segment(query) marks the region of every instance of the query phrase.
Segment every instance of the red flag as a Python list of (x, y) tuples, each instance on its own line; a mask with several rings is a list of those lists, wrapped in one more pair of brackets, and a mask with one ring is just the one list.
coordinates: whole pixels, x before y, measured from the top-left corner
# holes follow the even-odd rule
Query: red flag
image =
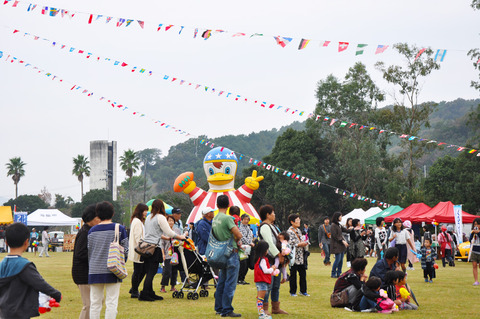
[(127, 64), (124, 62), (122, 62), (121, 66), (124, 67), (128, 65), (129, 64)]
[(416, 61), (420, 56), (426, 49), (424, 48), (422, 48), (418, 53), (416, 57), (415, 58)]
[(138, 20), (137, 21), (142, 29), (144, 29), (144, 21)]
[(165, 27), (165, 31), (168, 31), (172, 26), (173, 28), (173, 25), (169, 25)]
[(13, 32), (14, 34), (20, 31), (15, 29)]
[(93, 15), (94, 14), (90, 14), (88, 21), (88, 24), (91, 24), (92, 23)]
[(347, 49), (349, 44), (348, 42), (339, 42), (338, 51), (339, 52), (341, 52)]
[(328, 47), (328, 45), (329, 45), (331, 41), (326, 41), (323, 43), (323, 47)]

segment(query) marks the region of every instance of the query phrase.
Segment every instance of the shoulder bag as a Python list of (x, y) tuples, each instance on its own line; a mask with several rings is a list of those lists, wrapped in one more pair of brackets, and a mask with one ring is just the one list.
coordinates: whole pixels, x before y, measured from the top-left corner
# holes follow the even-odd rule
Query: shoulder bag
[(208, 264), (214, 268), (223, 269), (227, 267), (227, 262), (233, 252), (233, 238), (226, 241), (220, 241), (215, 237), (213, 233), (213, 229), (212, 229), (209, 236), (208, 242), (206, 248), (205, 254)]
[(157, 243), (158, 244), (153, 244), (145, 242), (142, 238), (134, 249), (136, 253), (145, 258), (147, 258), (153, 256), (155, 249), (158, 245), (160, 241), (160, 238)]
[(110, 243), (109, 251), (108, 255), (107, 264), (107, 268), (120, 279), (125, 279), (127, 276), (127, 271), (125, 263), (125, 259), (124, 248), (119, 242), (119, 225), (117, 222), (115, 225), (115, 234), (114, 241)]
[(349, 290), (345, 289), (337, 293), (335, 293), (335, 292), (331, 294), (330, 301), (332, 307), (344, 307), (348, 305), (349, 304), (348, 291)]

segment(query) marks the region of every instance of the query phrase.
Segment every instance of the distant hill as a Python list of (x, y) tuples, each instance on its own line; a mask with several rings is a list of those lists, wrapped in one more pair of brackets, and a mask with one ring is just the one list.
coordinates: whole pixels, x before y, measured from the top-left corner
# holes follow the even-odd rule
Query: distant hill
[[(203, 171), (203, 159), (210, 148), (203, 145), (199, 145), (199, 141), (207, 137), (199, 137), (171, 147), (167, 156), (164, 157), (153, 166), (148, 169), (149, 184), (152, 184), (151, 195), (156, 195), (168, 191), (172, 191), (172, 186), (176, 177), (186, 171), (194, 171), (196, 184), (207, 189), (206, 177)], [(480, 99), (472, 100), (459, 99), (449, 102), (441, 101), (430, 117), (430, 128), (423, 128), (417, 136), (451, 144), (466, 146), (468, 141), (473, 135), (471, 129), (466, 126), (466, 116), (475, 107), (480, 104)], [(229, 135), (210, 140), (213, 144), (227, 147), (237, 152), (242, 152), (246, 156), (260, 159), (269, 154), (273, 148), (276, 140), (288, 127), (297, 130), (305, 129), (305, 123), (295, 122), (290, 125), (277, 129), (261, 131), (247, 135)], [(416, 164), (430, 166), (438, 158), (446, 154), (459, 155), (452, 149), (437, 149), (429, 153)], [(237, 174), (241, 174), (242, 170), (250, 165), (246, 159), (238, 162)], [(395, 142), (390, 149), (391, 152), (399, 152)]]

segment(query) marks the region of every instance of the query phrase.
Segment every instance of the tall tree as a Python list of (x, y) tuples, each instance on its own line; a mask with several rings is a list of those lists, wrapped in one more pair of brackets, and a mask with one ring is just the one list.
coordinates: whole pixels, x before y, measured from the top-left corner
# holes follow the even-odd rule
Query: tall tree
[(426, 144), (419, 142), (416, 137), (417, 134), (422, 127), (430, 127), (429, 118), (430, 114), (435, 110), (435, 103), (419, 103), (419, 97), (423, 79), (428, 76), (431, 72), (440, 68), (440, 64), (436, 63), (433, 57), (433, 50), (429, 48), (420, 48), (403, 43), (398, 43), (393, 46), (403, 57), (405, 61), (405, 66), (400, 66), (396, 65), (386, 66), (384, 62), (377, 62), (376, 66), (383, 74), (383, 78), (388, 82), (394, 85), (398, 90), (398, 95), (394, 94), (395, 103), (393, 109), (389, 117), (391, 120), (390, 125), (393, 130), (409, 136), (409, 139), (401, 139), (401, 145), (404, 150), (402, 154), (406, 161), (407, 171), (407, 182), (410, 190), (417, 186), (418, 176), (418, 168), (415, 163), (425, 152)]
[(15, 198), (19, 197), (18, 196), (18, 184), (20, 180), (20, 178), (24, 176), (25, 174), (24, 166), (27, 164), (23, 162), (20, 157), (16, 157), (9, 159), (9, 163), (6, 163), (7, 171), (7, 177), (12, 175), (12, 179), (15, 185)]
[(83, 155), (77, 155), (77, 157), (72, 159), (74, 160), (73, 161), (74, 167), (71, 174), (77, 176), (78, 180), (81, 184), (81, 199), (83, 199), (83, 183), (84, 175), (86, 176), (90, 176), (90, 170), (88, 158)]
[(48, 190), (46, 186), (44, 186), (39, 195), (38, 193), (39, 198), (40, 198), (49, 206), (51, 205), (52, 197), (51, 193)]
[[(331, 179), (335, 180), (335, 185), (356, 193), (369, 196), (387, 202), (395, 201), (395, 198), (387, 198), (387, 193), (384, 181), (391, 180), (398, 165), (394, 156), (386, 154), (389, 141), (387, 134), (375, 134), (367, 128), (361, 128), (365, 125), (375, 126), (379, 116), (376, 111), (378, 103), (384, 100), (384, 95), (373, 81), (362, 63), (357, 63), (349, 69), (342, 81), (331, 75), (324, 80), (319, 81), (316, 94), (318, 100), (315, 115), (319, 117), (318, 120), (311, 119), (307, 121), (307, 130), (313, 134), (324, 136), (331, 144), (333, 154), (336, 163), (328, 173)], [(363, 202), (355, 201), (355, 205), (363, 205)]]
[(11, 199), (2, 205), (7, 206), (11, 206), (13, 212), (15, 205), (17, 211), (32, 212), (38, 209), (44, 209), (48, 208), (48, 206), (39, 196), (33, 195), (20, 195), (15, 199)]
[(132, 177), (134, 173), (138, 170), (140, 165), (140, 161), (137, 152), (134, 151), (130, 149), (127, 150), (123, 152), (125, 153), (120, 157), (120, 163), (121, 169), (125, 171), (125, 173), (129, 179), (129, 185), (130, 205), (130, 215), (132, 212)]
[(144, 204), (146, 201), (146, 192), (147, 186), (146, 188), (147, 180), (147, 169), (149, 165), (155, 165), (156, 163), (160, 158), (161, 154), (161, 150), (154, 148), (148, 149), (148, 148), (138, 152), (138, 156), (143, 165), (144, 178), (143, 199)]

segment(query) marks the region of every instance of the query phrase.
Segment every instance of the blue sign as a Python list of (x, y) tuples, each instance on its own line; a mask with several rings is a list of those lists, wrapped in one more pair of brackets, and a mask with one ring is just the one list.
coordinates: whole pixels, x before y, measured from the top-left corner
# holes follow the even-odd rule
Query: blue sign
[(15, 213), (14, 214), (14, 222), (19, 222), (24, 224), (27, 225), (27, 212), (17, 212)]

